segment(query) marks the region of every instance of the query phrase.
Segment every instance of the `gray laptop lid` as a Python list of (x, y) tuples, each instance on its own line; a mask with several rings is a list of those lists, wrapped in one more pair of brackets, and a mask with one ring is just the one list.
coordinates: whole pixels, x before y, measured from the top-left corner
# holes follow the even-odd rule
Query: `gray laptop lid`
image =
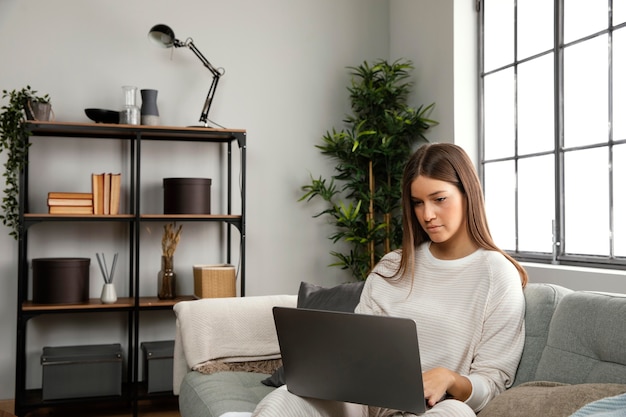
[(283, 307), (273, 307), (273, 313), (284, 367), (287, 390), (300, 396), (364, 404), (420, 414), (426, 412), (416, 327), (415, 322), (409, 319)]

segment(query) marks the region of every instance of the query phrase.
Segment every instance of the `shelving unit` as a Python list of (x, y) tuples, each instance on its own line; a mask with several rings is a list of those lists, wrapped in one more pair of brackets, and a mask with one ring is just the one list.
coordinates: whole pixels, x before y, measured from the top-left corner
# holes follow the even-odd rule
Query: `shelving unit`
[[(18, 246), (18, 280), (15, 412), (20, 417), (38, 409), (66, 406), (86, 406), (100, 402), (115, 403), (137, 415), (139, 403), (144, 400), (172, 397), (171, 393), (148, 394), (139, 374), (140, 344), (140, 313), (161, 310), (170, 310), (177, 301), (193, 299), (192, 295), (179, 296), (176, 300), (161, 300), (154, 296), (141, 295), (140, 286), (142, 275), (140, 268), (140, 227), (148, 222), (218, 222), (226, 226), (226, 263), (231, 263), (232, 227), (239, 231), (239, 296), (245, 296), (245, 197), (246, 175), (246, 130), (149, 126), (47, 122), (29, 122), (31, 144), (44, 137), (71, 138), (83, 138), (87, 140), (100, 140), (115, 139), (122, 140), (127, 146), (130, 177), (127, 181), (128, 212), (117, 215), (54, 215), (30, 212), (28, 199), (29, 171), (34, 168), (28, 165), (20, 178), (20, 219), (21, 229)], [(27, 389), (27, 328), (30, 319), (43, 315), (84, 313), (89, 314), (108, 314), (114, 312), (123, 313), (128, 330), (126, 343), (129, 349), (125, 353), (126, 376), (121, 396), (42, 401), (41, 389)], [(28, 241), (29, 235), (38, 233), (35, 225), (52, 222), (113, 222), (124, 226), (128, 239), (128, 297), (120, 297), (115, 304), (102, 304), (99, 298), (90, 299), (87, 303), (67, 305), (37, 304), (28, 299), (29, 289), (29, 266)], [(147, 141), (200, 142), (215, 146), (225, 154), (227, 176), (219, 180), (224, 183), (226, 192), (225, 201), (226, 213), (200, 215), (166, 215), (158, 213), (142, 213), (141, 186), (142, 143)], [(240, 158), (240, 176), (238, 180), (238, 196), (233, 189), (233, 179), (236, 167), (233, 163), (233, 146), (238, 147)], [(239, 198), (241, 213), (233, 213), (233, 198)], [(111, 343), (123, 342), (118, 340)]]

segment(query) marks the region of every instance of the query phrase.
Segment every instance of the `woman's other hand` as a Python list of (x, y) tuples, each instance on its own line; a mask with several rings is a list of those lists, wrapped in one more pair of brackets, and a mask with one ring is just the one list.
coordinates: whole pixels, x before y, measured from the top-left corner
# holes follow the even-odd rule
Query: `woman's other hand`
[(459, 374), (448, 369), (439, 367), (435, 368), (423, 373), (424, 394), (429, 406), (433, 406), (444, 398), (446, 394), (460, 401), (465, 401), (471, 395), (472, 389), (471, 383), (468, 378), (464, 377)]

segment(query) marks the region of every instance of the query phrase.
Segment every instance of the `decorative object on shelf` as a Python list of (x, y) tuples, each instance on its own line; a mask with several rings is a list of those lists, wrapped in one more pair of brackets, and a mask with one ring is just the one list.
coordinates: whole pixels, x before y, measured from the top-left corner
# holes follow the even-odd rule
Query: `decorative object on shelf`
[(115, 288), (113, 284), (113, 279), (115, 271), (118, 256), (118, 252), (114, 254), (111, 270), (109, 272), (104, 253), (100, 254), (96, 252), (96, 255), (99, 266), (104, 282), (101, 294), (101, 299), (102, 303), (107, 304), (114, 304), (117, 300), (117, 296)]
[(401, 246), (402, 239), (401, 194), (401, 180), (405, 164), (415, 146), (428, 141), (423, 133), (437, 122), (427, 118), (435, 103), (415, 109), (407, 104), (412, 84), (409, 80), (409, 70), (414, 69), (410, 60), (400, 60), (390, 63), (379, 59), (371, 65), (366, 62), (357, 67), (350, 67), (352, 78), (349, 90), (353, 114), (344, 118), (349, 128), (339, 131), (334, 129), (324, 135), (322, 144), (316, 146), (323, 154), (338, 162), (335, 167), (336, 172), (328, 183), (321, 177), (315, 179), (312, 175), (310, 184), (301, 187), (305, 194), (299, 199), (308, 201), (317, 196), (326, 202), (327, 208), (312, 217), (328, 215), (338, 228), (329, 238), (335, 243), (341, 241), (348, 244), (344, 253), (331, 250), (331, 255), (338, 260), (331, 265), (350, 270), (355, 279), (365, 280), (368, 274), (383, 255)]
[(140, 109), (136, 103), (137, 92), (138, 88), (133, 86), (122, 86), (124, 101), (124, 105), (122, 109), (119, 114), (119, 124), (140, 125)]
[(90, 289), (89, 282), (89, 274), (90, 258), (38, 258), (32, 259), (33, 282), (32, 289), (32, 301), (37, 304), (80, 304), (88, 301)]
[(193, 265), (194, 287), (194, 296), (197, 298), (215, 298), (236, 297), (236, 271), (234, 265), (226, 264), (215, 264), (211, 265)]
[(152, 89), (141, 89), (140, 92), (142, 98), (141, 113), (141, 125), (160, 125), (160, 119), (157, 104), (157, 100), (158, 90)]
[(19, 174), (24, 169), (27, 159), (29, 143), (28, 138), (30, 134), (26, 124), (26, 120), (35, 116), (29, 115), (28, 103), (51, 103), (48, 94), (41, 96), (28, 85), (20, 90), (3, 91), (2, 99), (9, 98), (9, 103), (0, 109), (0, 152), (6, 151), (5, 171), (3, 175), (5, 179), (4, 196), (2, 200), (0, 218), (3, 224), (11, 229), (10, 235), (17, 239), (20, 233), (19, 208)]
[(40, 99), (32, 98), (27, 101), (27, 106), (25, 110), (27, 119), (29, 120), (42, 121), (49, 121), (54, 119), (54, 114), (52, 110), (51, 103), (46, 99)]
[(166, 48), (177, 47), (188, 47), (200, 60), (203, 64), (211, 73), (213, 77), (211, 85), (205, 101), (199, 121), (203, 124), (204, 127), (209, 127), (209, 122), (208, 115), (213, 99), (220, 77), (224, 75), (225, 71), (223, 68), (215, 68), (202, 54), (196, 47), (192, 38), (187, 38), (184, 43), (175, 38), (174, 31), (168, 26), (164, 24), (157, 24), (150, 29), (148, 37), (160, 46)]
[(158, 274), (158, 298), (163, 300), (176, 298), (176, 274), (174, 270), (174, 253), (179, 242), (182, 229), (182, 225), (180, 225), (176, 228), (175, 224), (166, 224), (164, 227), (164, 233), (162, 239), (161, 269)]
[(120, 115), (119, 116), (119, 111), (110, 110), (95, 108), (85, 108), (85, 113), (88, 118), (97, 123), (101, 123), (118, 124)]
[(164, 214), (211, 214), (211, 188), (212, 180), (209, 178), (163, 178), (164, 198)]

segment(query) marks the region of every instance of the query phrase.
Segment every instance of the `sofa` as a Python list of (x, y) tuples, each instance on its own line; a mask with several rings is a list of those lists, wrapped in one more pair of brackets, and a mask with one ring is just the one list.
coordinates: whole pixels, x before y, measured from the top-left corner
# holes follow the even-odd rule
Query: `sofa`
[[(526, 308), (526, 338), (523, 353), (513, 385), (494, 399), (479, 413), (480, 417), (533, 416), (566, 417), (578, 412), (576, 416), (596, 415), (593, 410), (606, 410), (612, 416), (626, 416), (626, 295), (575, 291), (556, 285), (532, 283), (525, 288)], [(174, 393), (179, 396), (179, 408), (182, 417), (218, 417), (230, 412), (251, 412), (262, 398), (284, 382), (271, 309), (274, 305), (342, 311), (354, 311), (363, 283), (342, 284), (328, 289), (302, 282), (297, 295), (285, 295), (196, 300), (177, 303), (174, 307), (177, 325), (174, 358)]]

